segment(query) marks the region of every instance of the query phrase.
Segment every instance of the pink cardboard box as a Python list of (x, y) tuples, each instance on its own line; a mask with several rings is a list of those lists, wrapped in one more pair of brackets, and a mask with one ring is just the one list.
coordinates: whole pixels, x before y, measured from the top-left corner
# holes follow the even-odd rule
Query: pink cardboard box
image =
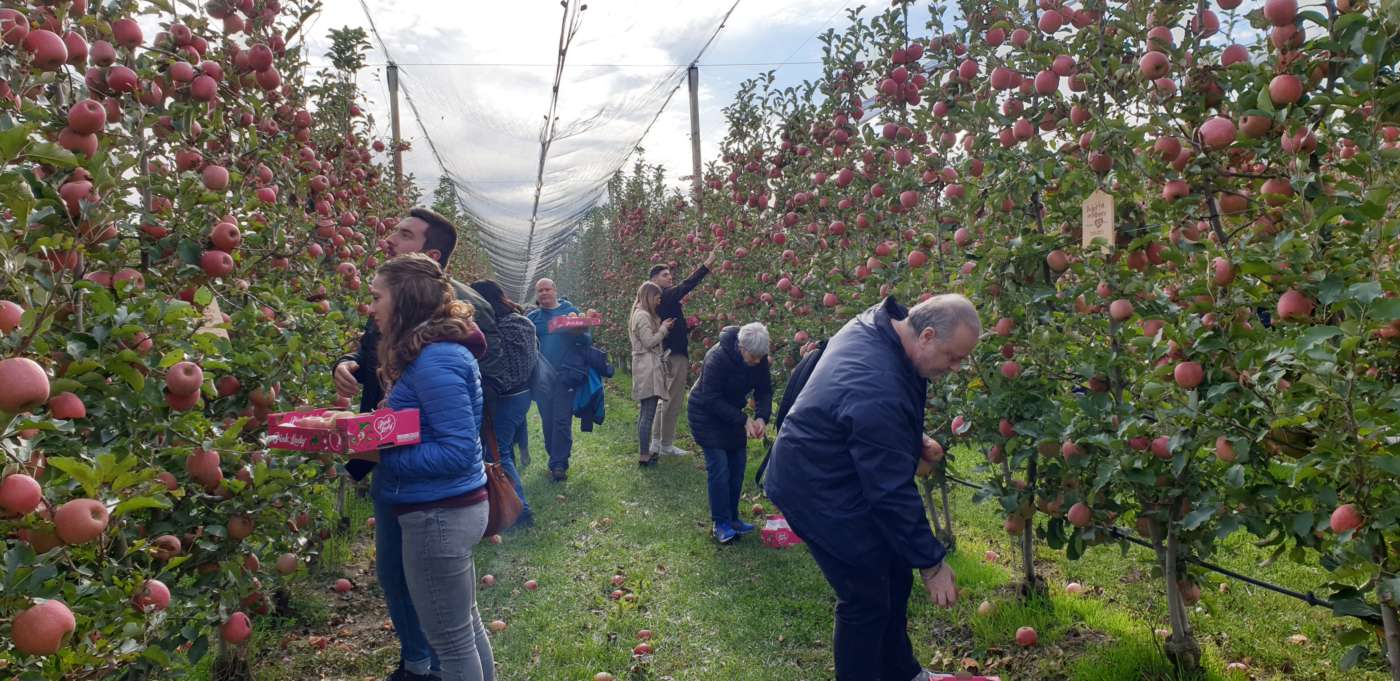
[(954, 674), (938, 673), (934, 672), (929, 675), (930, 681), (1000, 681), (1000, 677), (994, 676), (968, 675), (960, 676)]
[(547, 326), (547, 330), (552, 333), (562, 329), (581, 329), (593, 326), (600, 326), (602, 323), (602, 319), (598, 317), (590, 317), (586, 316), (570, 317), (565, 316), (551, 319)]
[(781, 514), (767, 515), (765, 524), (760, 530), (760, 538), (765, 545), (775, 548), (784, 548), (804, 543), (802, 539), (795, 534)]
[(269, 447), (286, 450), (317, 452), (329, 452), (360, 455), (353, 458), (377, 458), (377, 449), (388, 447), (421, 443), (420, 417), (418, 409), (392, 410), (387, 408), (353, 416), (336, 419), (332, 428), (311, 428), (292, 425), (297, 419), (325, 414), (329, 410), (321, 409), (304, 412), (284, 412), (268, 415)]

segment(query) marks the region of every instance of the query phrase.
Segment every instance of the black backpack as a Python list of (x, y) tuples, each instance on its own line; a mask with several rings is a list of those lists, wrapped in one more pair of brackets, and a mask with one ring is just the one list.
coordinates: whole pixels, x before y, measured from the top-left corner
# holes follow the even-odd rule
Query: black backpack
[(487, 357), (482, 369), (483, 380), (487, 381), (503, 395), (514, 394), (531, 387), (532, 378), (540, 361), (538, 357), (538, 341), (534, 324), (523, 315), (513, 313), (496, 317), (497, 333), (496, 346), (488, 348)]
[[(813, 370), (827, 347), (827, 340), (822, 340), (814, 351), (805, 356), (795, 365), (787, 383), (774, 421), (774, 434), (778, 434), (787, 415), (811, 375)], [(765, 435), (765, 455), (755, 472), (754, 483), (762, 489), (764, 476), (772, 453), (772, 444)]]

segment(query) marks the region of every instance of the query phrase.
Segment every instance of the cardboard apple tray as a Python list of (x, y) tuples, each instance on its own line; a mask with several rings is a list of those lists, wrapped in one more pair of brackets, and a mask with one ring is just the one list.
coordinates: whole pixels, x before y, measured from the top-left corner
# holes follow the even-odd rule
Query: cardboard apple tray
[[(331, 410), (321, 409), (303, 412), (284, 412), (271, 414), (268, 418), (269, 447), (286, 450), (351, 454), (377, 453), (379, 448), (421, 443), (420, 417), (418, 409), (393, 410), (386, 408), (350, 417), (335, 419), (333, 428), (314, 428), (291, 425), (296, 419), (321, 415)], [(366, 455), (357, 458), (373, 458)]]
[(934, 672), (928, 677), (929, 681), (1000, 681), (1000, 677), (996, 676), (966, 675), (939, 673)]
[(779, 514), (771, 514), (766, 517), (764, 525), (759, 532), (762, 543), (773, 548), (785, 548), (804, 543), (789, 526), (783, 515)]
[(547, 327), (548, 331), (552, 333), (561, 329), (569, 329), (586, 328), (592, 326), (601, 326), (603, 320), (598, 317), (579, 316), (573, 317), (564, 316), (551, 319), (548, 323)]

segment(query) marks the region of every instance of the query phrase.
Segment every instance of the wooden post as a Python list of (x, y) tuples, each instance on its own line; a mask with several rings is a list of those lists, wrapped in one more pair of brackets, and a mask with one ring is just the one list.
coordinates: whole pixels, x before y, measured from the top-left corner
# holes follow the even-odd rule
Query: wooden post
[(688, 67), (688, 78), (691, 128), (692, 162), (694, 201), (698, 211), (703, 215), (702, 196), (703, 187), (698, 100), (698, 66), (693, 64)]
[(396, 193), (401, 197), (403, 190), (402, 155), (401, 146), (398, 89), (398, 68), (396, 63), (390, 61), (387, 68), (387, 81), (390, 93), (390, 106), (393, 158), (393, 168)]

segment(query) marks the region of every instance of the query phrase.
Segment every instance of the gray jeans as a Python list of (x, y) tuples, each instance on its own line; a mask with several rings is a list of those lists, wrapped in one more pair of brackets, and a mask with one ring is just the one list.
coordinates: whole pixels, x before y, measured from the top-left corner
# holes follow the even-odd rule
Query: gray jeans
[(436, 508), (404, 514), (398, 518), (402, 532), (403, 560), (406, 581), (422, 630), (441, 663), (442, 681), (494, 681), (494, 664), (489, 639), (476, 604), (476, 575), (472, 549), (482, 538), (488, 518), (488, 505), (485, 501), (466, 508)]

